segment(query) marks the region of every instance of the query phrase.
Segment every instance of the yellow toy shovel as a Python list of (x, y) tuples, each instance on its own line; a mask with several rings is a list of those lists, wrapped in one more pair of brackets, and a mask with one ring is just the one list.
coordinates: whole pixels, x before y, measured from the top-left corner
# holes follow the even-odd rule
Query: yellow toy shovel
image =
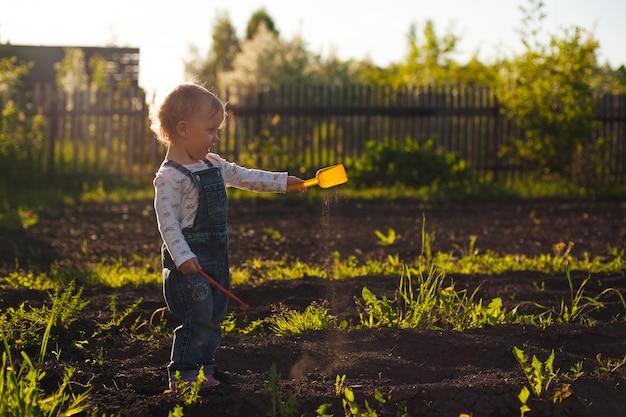
[(315, 178), (306, 180), (301, 184), (288, 185), (288, 191), (291, 190), (303, 187), (309, 187), (317, 185), (322, 188), (328, 188), (348, 182), (347, 175), (343, 164), (340, 164), (324, 168), (317, 171)]

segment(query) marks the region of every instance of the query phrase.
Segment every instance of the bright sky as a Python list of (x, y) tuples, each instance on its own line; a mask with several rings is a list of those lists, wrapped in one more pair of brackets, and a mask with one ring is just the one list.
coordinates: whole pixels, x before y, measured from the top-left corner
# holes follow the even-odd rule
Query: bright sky
[[(518, 30), (522, 27), (520, 5), (528, 6), (527, 0), (276, 0), (181, 0), (172, 1), (138, 0), (0, 0), (0, 43), (58, 46), (115, 46), (140, 48), (140, 85), (150, 92), (161, 94), (184, 80), (184, 60), (189, 54), (189, 45), (196, 45), (203, 55), (208, 51), (217, 12), (226, 10), (240, 38), (244, 38), (247, 22), (253, 13), (263, 7), (273, 19), (283, 39), (290, 39), (300, 33), (310, 51), (327, 56), (332, 51), (342, 59), (370, 59), (377, 64), (385, 66), (393, 62), (402, 61), (407, 52), (407, 36), (411, 23), (415, 23), (420, 37), (426, 19), (432, 19), (439, 37), (449, 29), (460, 38), (458, 61), (464, 63), (476, 50), (484, 63), (499, 57), (506, 57), (522, 50)], [(599, 63), (609, 63), (613, 69), (626, 64), (626, 23), (626, 0), (544, 0), (546, 19), (543, 25), (549, 34), (563, 35), (563, 29), (576, 25), (592, 32), (600, 42)]]

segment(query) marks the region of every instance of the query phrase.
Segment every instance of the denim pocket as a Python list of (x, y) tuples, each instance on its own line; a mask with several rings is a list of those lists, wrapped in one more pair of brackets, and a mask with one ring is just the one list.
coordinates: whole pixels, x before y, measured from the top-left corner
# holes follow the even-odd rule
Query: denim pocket
[(204, 185), (204, 191), (207, 198), (207, 216), (218, 224), (223, 223), (225, 224), (227, 220), (228, 209), (227, 194), (224, 185), (220, 183), (214, 183), (212, 184)]

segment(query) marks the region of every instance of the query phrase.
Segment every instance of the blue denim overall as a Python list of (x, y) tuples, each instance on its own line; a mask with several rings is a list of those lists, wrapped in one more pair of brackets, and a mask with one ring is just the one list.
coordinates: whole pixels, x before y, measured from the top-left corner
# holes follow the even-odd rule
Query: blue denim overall
[[(228, 296), (199, 274), (185, 275), (179, 272), (164, 244), (162, 250), (163, 274), (164, 281), (163, 286), (165, 300), (171, 313), (182, 321), (182, 325), (175, 329), (168, 372), (169, 379), (174, 381), (176, 371), (180, 371), (182, 379), (196, 379), (199, 370), (203, 365), (205, 375), (212, 375), (215, 367), (214, 355), (221, 341), (221, 324), (227, 313)], [(193, 181), (199, 192), (199, 203), (193, 226), (183, 230), (183, 234), (192, 251), (196, 255), (203, 270), (225, 288), (230, 290), (230, 280), (228, 250), (227, 221), (228, 206), (225, 185), (220, 170), (205, 159), (206, 169), (192, 173), (181, 165), (173, 161), (167, 161), (163, 164), (178, 169)]]

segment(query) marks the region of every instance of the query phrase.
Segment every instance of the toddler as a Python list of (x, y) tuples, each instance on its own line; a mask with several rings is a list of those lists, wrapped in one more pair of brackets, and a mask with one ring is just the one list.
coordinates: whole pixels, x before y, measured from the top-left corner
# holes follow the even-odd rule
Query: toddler
[(155, 192), (154, 204), (158, 228), (164, 243), (162, 247), (162, 266), (164, 298), (171, 313), (183, 322), (175, 329), (168, 372), (170, 390), (176, 392), (176, 372), (188, 384), (197, 380), (201, 366), (206, 376), (202, 386), (213, 387), (221, 383), (214, 376), (215, 364), (214, 355), (221, 341), (221, 323), (226, 317), (228, 296), (198, 273), (201, 269), (225, 288), (230, 289), (227, 225), (228, 203), (226, 193), (227, 186), (258, 192), (287, 192), (287, 185), (291, 185), (289, 193), (307, 191), (300, 178), (283, 173), (244, 168), (225, 160), (214, 152), (219, 141), (218, 133), (226, 118), (225, 106), (216, 95), (199, 85), (185, 82), (172, 90), (152, 114), (152, 127), (158, 139), (167, 146), (167, 154), (153, 181)]

